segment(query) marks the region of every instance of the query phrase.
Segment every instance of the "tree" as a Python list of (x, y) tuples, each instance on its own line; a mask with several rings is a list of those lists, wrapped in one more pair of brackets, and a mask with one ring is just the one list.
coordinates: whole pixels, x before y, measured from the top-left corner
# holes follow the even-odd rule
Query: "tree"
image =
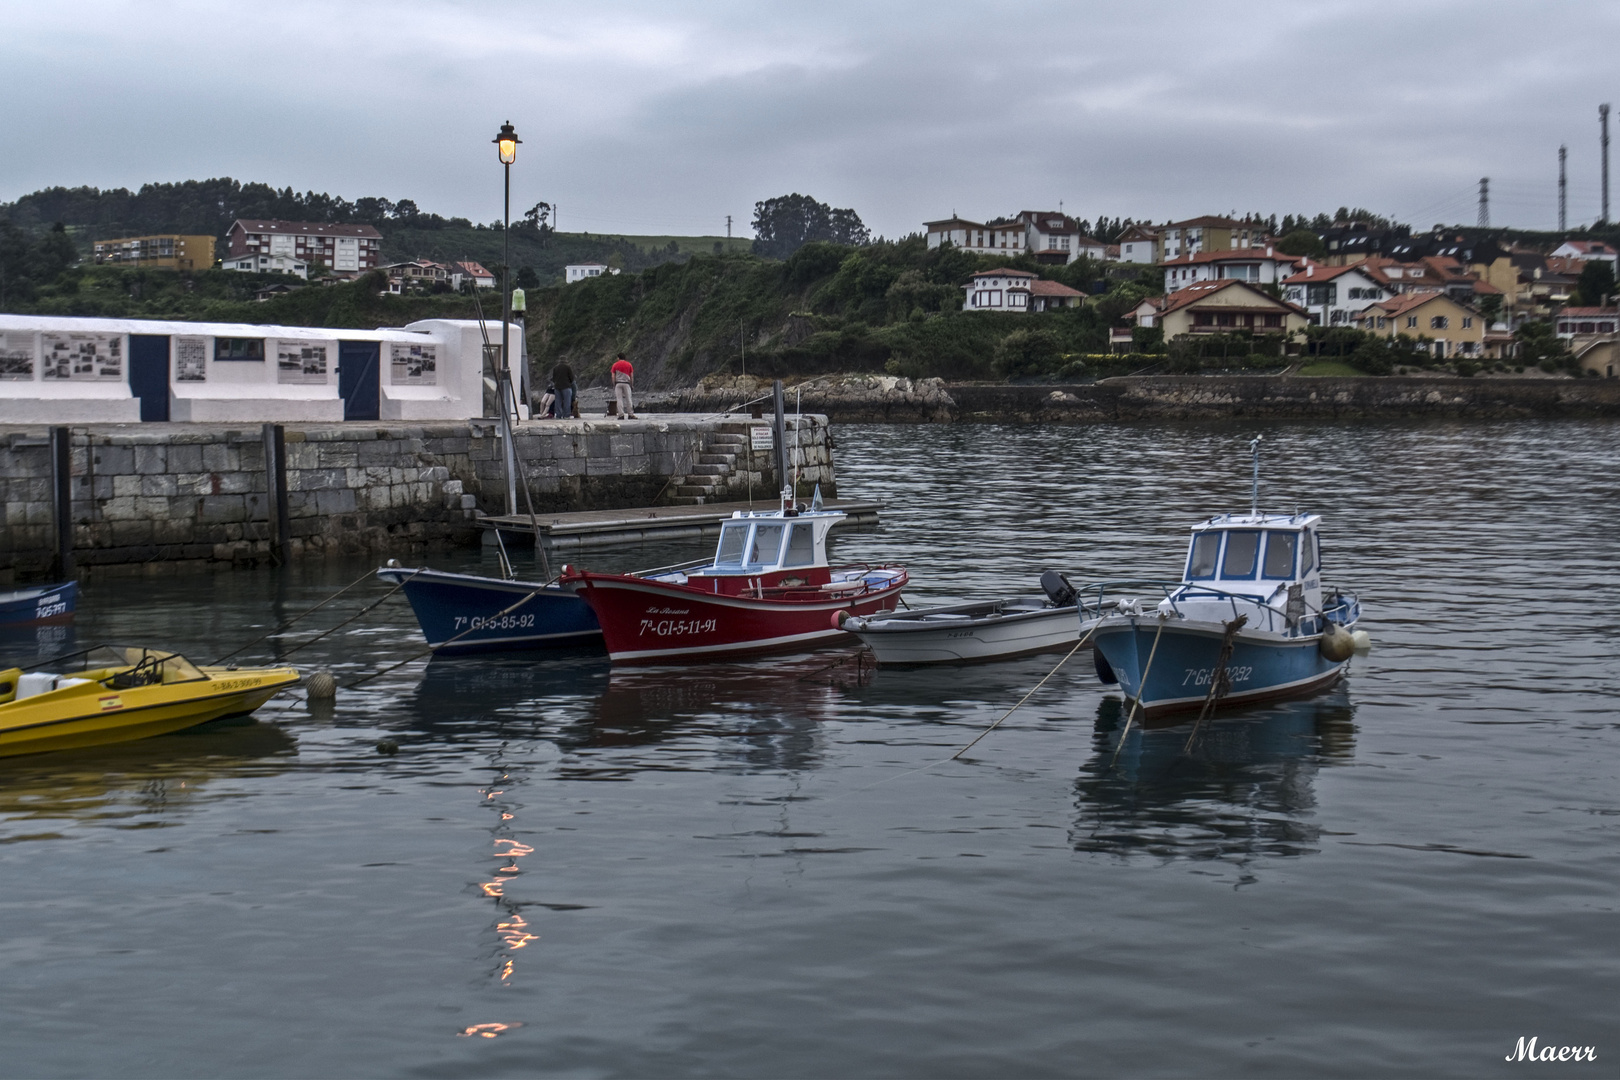
[(1321, 257), (1325, 252), (1325, 248), (1319, 236), (1308, 228), (1296, 228), (1282, 237), (1275, 245), (1277, 251), (1289, 255)]
[(1590, 259), (1585, 264), (1578, 279), (1576, 303), (1585, 306), (1601, 306), (1605, 304), (1605, 299), (1615, 292), (1615, 280), (1613, 264), (1605, 259)]
[(515, 279), (517, 287), (527, 290), (538, 288), (540, 282), (536, 270), (531, 266), (526, 265), (520, 268), (517, 272)]
[(1552, 323), (1545, 321), (1526, 321), (1513, 333), (1519, 347), (1519, 357), (1525, 365), (1538, 364), (1548, 371), (1567, 363), (1571, 358), (1566, 346), (1556, 335)]
[(870, 242), (870, 234), (854, 210), (833, 208), (810, 197), (795, 193), (755, 203), (753, 226), (756, 236), (753, 246), (754, 253), (769, 258), (786, 259), (808, 242), (820, 241), (849, 246), (862, 246)]
[(1058, 336), (1049, 329), (1020, 329), (1008, 334), (996, 347), (993, 365), (997, 373), (1008, 379), (1048, 374), (1062, 354)]

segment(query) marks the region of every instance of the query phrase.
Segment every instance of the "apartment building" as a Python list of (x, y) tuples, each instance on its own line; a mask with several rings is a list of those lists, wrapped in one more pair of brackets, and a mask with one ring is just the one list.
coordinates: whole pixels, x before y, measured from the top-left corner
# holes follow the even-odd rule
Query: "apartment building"
[(162, 234), (156, 235), (95, 241), (93, 245), (93, 262), (99, 265), (115, 265), (184, 271), (207, 270), (214, 266), (215, 237), (203, 235)]
[(336, 275), (357, 276), (378, 266), (381, 235), (373, 226), (272, 220), (238, 219), (231, 226), (226, 235), (230, 256), (269, 255), (303, 260), (311, 264), (321, 263)]

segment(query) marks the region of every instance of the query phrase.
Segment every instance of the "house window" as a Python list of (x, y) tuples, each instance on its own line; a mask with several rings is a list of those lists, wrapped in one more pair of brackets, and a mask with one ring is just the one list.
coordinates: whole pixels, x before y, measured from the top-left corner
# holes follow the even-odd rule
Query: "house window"
[(1472, 329), (1473, 321), (1472, 317), (1463, 317), (1461, 323), (1461, 329)]
[(1376, 325), (1377, 329), (1387, 329), (1388, 323), (1388, 319), (1385, 317), (1376, 317)]
[(1599, 332), (1606, 333), (1611, 333), (1614, 329), (1614, 324), (1611, 322), (1603, 322), (1598, 325)]
[(1282, 325), (1282, 316), (1279, 314), (1268, 314), (1263, 316), (1263, 326), (1269, 328), (1280, 328)]
[(1026, 307), (1028, 303), (1028, 298), (1027, 294), (1016, 291), (1011, 291), (1008, 295), (1008, 307)]
[(1418, 318), (1415, 316), (1408, 316), (1406, 319), (1406, 328), (1416, 328), (1418, 324)]
[(1430, 328), (1434, 330), (1444, 330), (1449, 328), (1449, 320), (1447, 316), (1437, 315), (1430, 318)]
[(1577, 333), (1588, 334), (1595, 332), (1595, 324), (1591, 322), (1582, 322), (1578, 324)]

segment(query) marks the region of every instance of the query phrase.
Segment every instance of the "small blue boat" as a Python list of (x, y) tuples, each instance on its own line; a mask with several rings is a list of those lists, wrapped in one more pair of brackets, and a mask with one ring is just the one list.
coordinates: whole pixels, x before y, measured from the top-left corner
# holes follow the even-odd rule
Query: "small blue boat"
[(378, 578), (402, 585), (429, 646), (441, 655), (478, 652), (556, 648), (601, 642), (601, 630), (590, 607), (570, 589), (556, 585), (389, 565), (378, 570)]
[(1257, 512), (1215, 516), (1195, 525), (1182, 580), (1106, 582), (1082, 589), (1080, 634), (1091, 637), (1098, 676), (1107, 684), (1117, 683), (1148, 717), (1178, 710), (1199, 710), (1313, 693), (1331, 686), (1343, 676), (1353, 654), (1367, 639), (1356, 631), (1361, 612), (1355, 595), (1323, 586), (1319, 531), (1322, 520), (1318, 514), (1269, 514)]
[(0, 629), (69, 623), (73, 620), (75, 613), (77, 582), (69, 581), (64, 583), (0, 592)]

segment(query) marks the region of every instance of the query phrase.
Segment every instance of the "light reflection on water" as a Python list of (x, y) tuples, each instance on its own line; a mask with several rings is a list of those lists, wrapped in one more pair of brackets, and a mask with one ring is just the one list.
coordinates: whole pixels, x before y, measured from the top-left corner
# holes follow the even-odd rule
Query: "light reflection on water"
[[(829, 649), (765, 662), (616, 670), (590, 651), (415, 663), (331, 704), (282, 701), (242, 721), (102, 750), (0, 762), (0, 1049), (9, 1071), (31, 1074), (859, 1073), (1482, 1074), (1524, 1033), (1582, 1046), (1614, 1033), (1612, 935), (1616, 825), (1616, 624), (1620, 435), (1612, 424), (1490, 424), (1267, 426), (1263, 503), (1326, 513), (1328, 578), (1361, 592), (1376, 647), (1331, 694), (1233, 712), (1188, 739), (1188, 725), (1124, 730), (1120, 706), (1080, 654), (964, 761), (946, 760), (1052, 669), (1056, 655), (953, 670), (873, 670), (855, 649)], [(839, 430), (841, 492), (885, 499), (884, 525), (841, 534), (840, 558), (909, 562), (913, 603), (1032, 591), (1048, 566), (1079, 579), (1173, 574), (1193, 519), (1247, 503), (1246, 426), (854, 427)], [(336, 559), (289, 572), (109, 578), (89, 582), (76, 629), (0, 640), (0, 660), (23, 662), (99, 639), (165, 644), (207, 660), (271, 628), (362, 573), (367, 563)], [(292, 659), (369, 673), (420, 648), (408, 609), (395, 602)], [(653, 544), (577, 560), (606, 570), (679, 561), (690, 547)], [(358, 607), (367, 587), (254, 657), (269, 662)], [(493, 569), (481, 552), (459, 552), (436, 565)]]

